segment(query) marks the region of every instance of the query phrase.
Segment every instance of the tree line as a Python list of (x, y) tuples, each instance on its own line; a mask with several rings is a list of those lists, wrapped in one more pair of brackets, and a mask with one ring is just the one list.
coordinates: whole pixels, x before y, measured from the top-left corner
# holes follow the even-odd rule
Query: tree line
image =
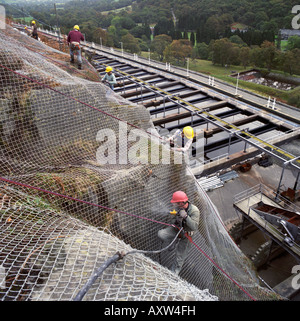
[(186, 62), (186, 58), (211, 60), (213, 64), (217, 64), (223, 66), (240, 65), (246, 68), (249, 66), (261, 68), (265, 68), (270, 71), (273, 69), (281, 70), (291, 75), (296, 74), (300, 75), (300, 45), (300, 38), (296, 36), (290, 38), (287, 46), (289, 50), (285, 51), (280, 51), (274, 43), (266, 40), (260, 45), (248, 46), (238, 35), (234, 35), (229, 38), (225, 38), (213, 40), (208, 44), (204, 42), (197, 44), (193, 46), (192, 42), (188, 39), (173, 40), (169, 35), (159, 35), (154, 37), (151, 47), (157, 60), (172, 62), (173, 64), (185, 66)]
[[(154, 59), (171, 62), (178, 65), (186, 64), (186, 58), (211, 60), (215, 64), (219, 64), (223, 66), (236, 65), (263, 67), (269, 69), (279, 69), (292, 74), (299, 74), (298, 62), (300, 46), (296, 39), (290, 42), (286, 51), (282, 52), (275, 41), (275, 37), (279, 26), (284, 27), (287, 20), (284, 15), (288, 7), (293, 4), (293, 0), (278, 0), (272, 5), (270, 1), (255, 0), (251, 3), (241, 0), (237, 3), (233, 0), (188, 0), (167, 1), (163, 0), (138, 0), (134, 2), (127, 0), (112, 1), (106, 0), (98, 1), (94, 0), (84, 1), (74, 0), (64, 4), (63, 9), (57, 10), (56, 15), (52, 4), (48, 3), (26, 8), (39, 22), (48, 22), (44, 27), (59, 26), (63, 34), (68, 34), (75, 24), (80, 25), (81, 32), (85, 35), (86, 40), (123, 49), (133, 53), (151, 50), (151, 54)], [(243, 30), (231, 30), (230, 25), (238, 19), (249, 26)], [(258, 8), (257, 14), (254, 14), (254, 8)]]

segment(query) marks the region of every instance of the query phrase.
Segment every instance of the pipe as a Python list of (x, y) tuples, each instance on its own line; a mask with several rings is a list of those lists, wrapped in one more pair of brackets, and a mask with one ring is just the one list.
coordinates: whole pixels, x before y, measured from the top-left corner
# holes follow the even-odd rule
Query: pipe
[(74, 301), (81, 301), (90, 288), (99, 276), (113, 263), (114, 263), (123, 258), (123, 255), (118, 252), (117, 253), (103, 264), (100, 267), (92, 276), (80, 291), (79, 291), (74, 299)]
[(160, 253), (166, 250), (170, 247), (171, 247), (183, 229), (183, 227), (181, 227), (175, 237), (169, 245), (164, 248), (160, 250), (151, 251), (135, 250), (126, 253), (122, 252), (122, 253), (118, 252), (112, 257), (108, 259), (105, 263), (101, 265), (87, 282), (84, 286), (77, 294), (73, 301), (81, 301), (85, 295), (94, 283), (99, 276), (113, 263), (114, 263), (123, 258), (127, 255), (130, 254), (140, 253), (145, 254), (147, 253), (156, 254)]

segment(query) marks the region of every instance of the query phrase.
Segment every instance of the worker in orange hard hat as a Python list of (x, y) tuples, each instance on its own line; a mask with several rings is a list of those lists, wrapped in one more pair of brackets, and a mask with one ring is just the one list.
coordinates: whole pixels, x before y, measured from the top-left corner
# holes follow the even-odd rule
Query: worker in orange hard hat
[(112, 90), (114, 90), (114, 86), (117, 82), (114, 74), (113, 73), (113, 68), (109, 66), (106, 67), (104, 78), (103, 76), (102, 81), (102, 82), (106, 83)]
[(200, 212), (198, 208), (194, 205), (190, 203), (188, 197), (185, 192), (181, 191), (174, 192), (172, 197), (171, 202), (175, 207), (174, 211), (170, 212), (171, 214), (175, 215), (173, 226), (169, 226), (165, 228), (158, 231), (158, 236), (162, 242), (166, 242), (171, 243), (174, 239), (181, 228), (183, 228), (183, 232), (179, 234), (177, 239), (168, 250), (176, 248), (176, 252), (175, 259), (170, 269), (172, 271), (177, 274), (179, 274), (181, 270), (188, 253), (193, 236), (198, 227), (200, 216)]

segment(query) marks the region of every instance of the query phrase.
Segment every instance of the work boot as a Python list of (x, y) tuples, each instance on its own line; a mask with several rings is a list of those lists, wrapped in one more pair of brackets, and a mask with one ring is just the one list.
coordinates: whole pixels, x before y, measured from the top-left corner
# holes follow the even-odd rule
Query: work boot
[(80, 65), (78, 65), (78, 69), (82, 69), (82, 66)]

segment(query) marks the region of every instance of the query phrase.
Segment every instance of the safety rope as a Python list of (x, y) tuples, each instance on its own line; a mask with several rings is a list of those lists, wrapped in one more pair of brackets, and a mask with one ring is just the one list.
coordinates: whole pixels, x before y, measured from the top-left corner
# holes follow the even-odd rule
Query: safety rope
[(156, 223), (169, 226), (173, 226), (174, 225), (170, 224), (151, 219), (141, 216), (127, 212), (120, 210), (111, 208), (83, 200), (69, 196), (55, 192), (47, 190), (27, 184), (10, 180), (6, 178), (0, 176), (0, 180), (7, 183), (39, 191), (45, 193), (60, 197), (74, 201), (97, 207), (110, 211), (112, 211), (142, 219), (150, 221), (154, 223)]
[[(157, 223), (170, 226), (175, 226), (170, 224), (169, 224), (144, 217), (140, 216), (130, 213), (110, 208), (89, 202), (58, 193), (42, 189), (37, 187), (22, 183), (13, 181), (0, 176), (0, 180), (4, 181), (4, 182), (29, 188), (60, 197), (84, 203), (90, 205), (105, 209), (110, 210), (129, 215), (142, 219), (143, 219)], [(135, 125), (129, 123), (96, 107), (81, 101), (78, 99), (63, 93), (58, 90), (53, 88), (50, 86), (33, 79), (29, 77), (19, 73), (1, 64), (0, 63), (0, 67), (1, 67), (19, 76), (27, 79), (42, 86), (62, 95), (68, 98), (84, 105), (100, 112), (119, 121), (124, 122), (133, 127), (141, 130), (160, 139), (165, 140), (161, 136), (157, 136), (142, 129)], [(224, 271), (203, 251), (193, 242), (193, 243), (204, 255), (232, 281), (245, 293), (252, 299), (255, 300), (243, 289)]]
[(81, 301), (85, 295), (97, 279), (111, 264), (115, 263), (119, 260), (124, 258), (125, 256), (139, 253), (146, 254), (157, 254), (162, 252), (166, 250), (171, 247), (183, 229), (183, 227), (181, 227), (181, 228), (176, 235), (172, 241), (169, 245), (160, 250), (149, 251), (139, 250), (133, 250), (126, 253), (124, 252), (118, 252), (99, 267), (94, 274), (90, 278), (83, 287), (77, 294), (74, 299), (74, 301)]
[[(156, 223), (177, 228), (177, 226), (175, 225), (151, 219), (141, 216), (127, 212), (116, 209), (114, 209), (104, 206), (90, 202), (75, 198), (62, 194), (55, 192), (54, 192), (37, 187), (29, 185), (24, 183), (13, 181), (3, 177), (0, 177), (0, 180), (7, 183), (39, 191), (45, 193), (64, 198), (74, 201), (76, 201), (93, 206), (94, 206), (108, 210), (118, 212), (124, 214), (141, 219), (147, 220)], [(192, 244), (195, 245), (198, 250), (214, 265), (230, 280), (236, 285), (246, 294), (253, 300), (256, 300), (246, 291), (233, 279), (212, 259), (197, 245), (193, 242), (191, 237), (190, 237), (186, 232), (185, 235)], [(141, 252), (142, 254), (142, 250), (137, 250)]]

